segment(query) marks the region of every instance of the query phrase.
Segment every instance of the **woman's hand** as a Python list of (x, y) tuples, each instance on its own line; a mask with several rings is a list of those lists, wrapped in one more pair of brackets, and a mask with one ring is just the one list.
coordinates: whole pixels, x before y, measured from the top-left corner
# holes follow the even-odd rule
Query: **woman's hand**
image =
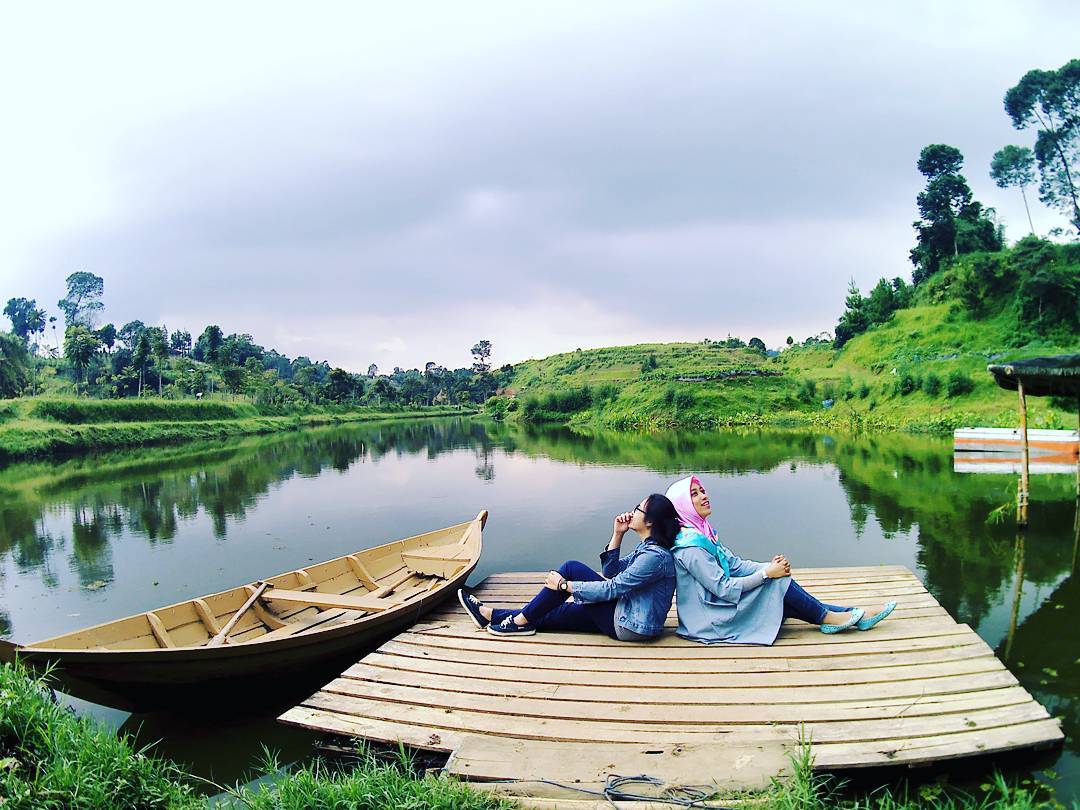
[(776, 557), (772, 562), (768, 564), (764, 570), (766, 574), (769, 578), (774, 579), (790, 576), (790, 565), (777, 561)]
[(790, 563), (784, 555), (780, 554), (775, 556), (772, 561), (781, 565), (784, 566), (786, 575), (790, 575), (791, 571), (791, 567)]
[(566, 593), (572, 592), (570, 584), (558, 571), (552, 570), (548, 572), (548, 573), (544, 583), (545, 587), (554, 591), (561, 591), (561, 583), (567, 582)]
[(630, 524), (633, 516), (633, 512), (625, 512), (615, 516), (613, 524), (613, 536), (620, 538), (630, 529)]

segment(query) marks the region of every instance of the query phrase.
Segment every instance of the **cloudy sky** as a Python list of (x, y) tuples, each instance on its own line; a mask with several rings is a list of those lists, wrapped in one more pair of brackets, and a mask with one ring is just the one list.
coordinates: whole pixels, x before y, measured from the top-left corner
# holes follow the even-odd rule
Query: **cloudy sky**
[[(909, 276), (919, 149), (936, 141), (960, 147), (976, 198), (996, 207), (1014, 240), (1027, 230), (1019, 193), (997, 190), (986, 175), (992, 153), (1006, 143), (1032, 144), (1033, 133), (1013, 131), (1001, 105), (1003, 93), (1031, 68), (1056, 68), (1080, 54), (1080, 4), (1073, 2), (669, 2), (500, 2), (486, 3), (19, 3), (0, 10), (0, 298), (31, 296), (55, 313), (68, 273), (85, 269), (105, 278), (106, 321), (141, 320), (197, 333), (211, 321), (292, 356), (303, 354), (349, 368), (468, 364), (468, 348), (480, 338), (493, 340), (497, 364), (582, 347), (650, 341), (759, 336), (772, 346), (834, 327), (849, 277), (866, 290), (881, 276)], [(1032, 212), (1040, 232), (1066, 223), (1036, 201)]]

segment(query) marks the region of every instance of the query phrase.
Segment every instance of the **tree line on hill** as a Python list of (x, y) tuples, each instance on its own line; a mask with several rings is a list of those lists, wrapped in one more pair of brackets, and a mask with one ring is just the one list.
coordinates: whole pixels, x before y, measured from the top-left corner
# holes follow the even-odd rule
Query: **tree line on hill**
[[(3, 311), (11, 323), (11, 334), (0, 332), (0, 398), (49, 390), (48, 380), (68, 378), (73, 391), (97, 397), (198, 396), (220, 392), (246, 396), (259, 406), (282, 407), (302, 403), (352, 405), (424, 405), (480, 403), (492, 395), (509, 372), (508, 366), (492, 371), (492, 342), (483, 339), (472, 347), (473, 366), (451, 370), (430, 361), (423, 370), (396, 368), (383, 375), (374, 363), (361, 375), (303, 356), (291, 358), (255, 343), (250, 333), (226, 334), (219, 325), (210, 324), (194, 339), (189, 331), (131, 321), (118, 328), (112, 323), (97, 326), (104, 308), (104, 279), (82, 270), (67, 277), (67, 294), (57, 303), (65, 321), (62, 342), (57, 330), (57, 316), (50, 316), (31, 298), (10, 298)], [(45, 332), (51, 326), (54, 345), (46, 344)]]
[[(1031, 70), (1004, 95), (1004, 108), (1016, 130), (1035, 130), (1034, 148), (1008, 144), (993, 155), (989, 174), (999, 188), (1019, 188), (1032, 232), (1005, 256), (1004, 226), (996, 221), (996, 211), (975, 200), (961, 169), (964, 159), (960, 149), (946, 144), (931, 144), (922, 149), (916, 165), (927, 184), (916, 200), (920, 218), (913, 223), (917, 238), (909, 256), (914, 267), (911, 287), (901, 279), (882, 279), (865, 298), (853, 281), (849, 285), (845, 308), (836, 328), (834, 345), (838, 348), (873, 325), (886, 322), (896, 310), (910, 305), (914, 291), (943, 274), (952, 276), (938, 286), (938, 297), (952, 297), (975, 318), (987, 315), (993, 302), (1001, 306), (1012, 296), (1017, 317), (1016, 341), (1080, 330), (1080, 282), (1074, 267), (1080, 258), (1072, 246), (1058, 246), (1036, 236), (1025, 189), (1038, 178), (1039, 200), (1063, 214), (1072, 226), (1074, 236), (1080, 233), (1080, 206), (1077, 188), (1080, 172), (1080, 59), (1073, 59), (1057, 70)], [(1053, 229), (1049, 236), (1063, 236), (1061, 229)]]

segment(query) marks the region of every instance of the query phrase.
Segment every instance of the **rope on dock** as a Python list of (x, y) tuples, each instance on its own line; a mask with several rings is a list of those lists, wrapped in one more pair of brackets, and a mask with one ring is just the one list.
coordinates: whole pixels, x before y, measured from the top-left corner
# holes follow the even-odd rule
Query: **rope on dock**
[[(569, 785), (546, 779), (515, 779), (493, 780), (485, 784), (539, 783), (603, 798), (616, 807), (615, 801), (643, 801), (665, 803), (678, 807), (697, 808), (704, 810), (735, 810), (729, 806), (707, 803), (716, 791), (703, 786), (676, 786), (664, 788), (665, 780), (644, 774), (633, 776), (624, 776), (616, 774), (608, 774), (603, 790), (594, 790), (573, 785)], [(647, 784), (663, 789), (663, 794), (659, 795), (638, 794), (622, 789), (627, 785), (635, 783)]]

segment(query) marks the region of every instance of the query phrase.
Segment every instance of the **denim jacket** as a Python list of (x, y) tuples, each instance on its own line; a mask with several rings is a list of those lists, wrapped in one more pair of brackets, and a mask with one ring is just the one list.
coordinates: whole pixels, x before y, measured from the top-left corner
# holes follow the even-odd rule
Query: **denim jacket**
[(610, 549), (601, 553), (602, 573), (607, 579), (594, 582), (572, 582), (573, 601), (580, 603), (587, 603), (617, 600), (614, 619), (616, 624), (641, 635), (655, 636), (661, 633), (672, 602), (675, 589), (675, 566), (672, 552), (655, 543), (644, 541), (626, 558), (620, 560), (620, 549)]

